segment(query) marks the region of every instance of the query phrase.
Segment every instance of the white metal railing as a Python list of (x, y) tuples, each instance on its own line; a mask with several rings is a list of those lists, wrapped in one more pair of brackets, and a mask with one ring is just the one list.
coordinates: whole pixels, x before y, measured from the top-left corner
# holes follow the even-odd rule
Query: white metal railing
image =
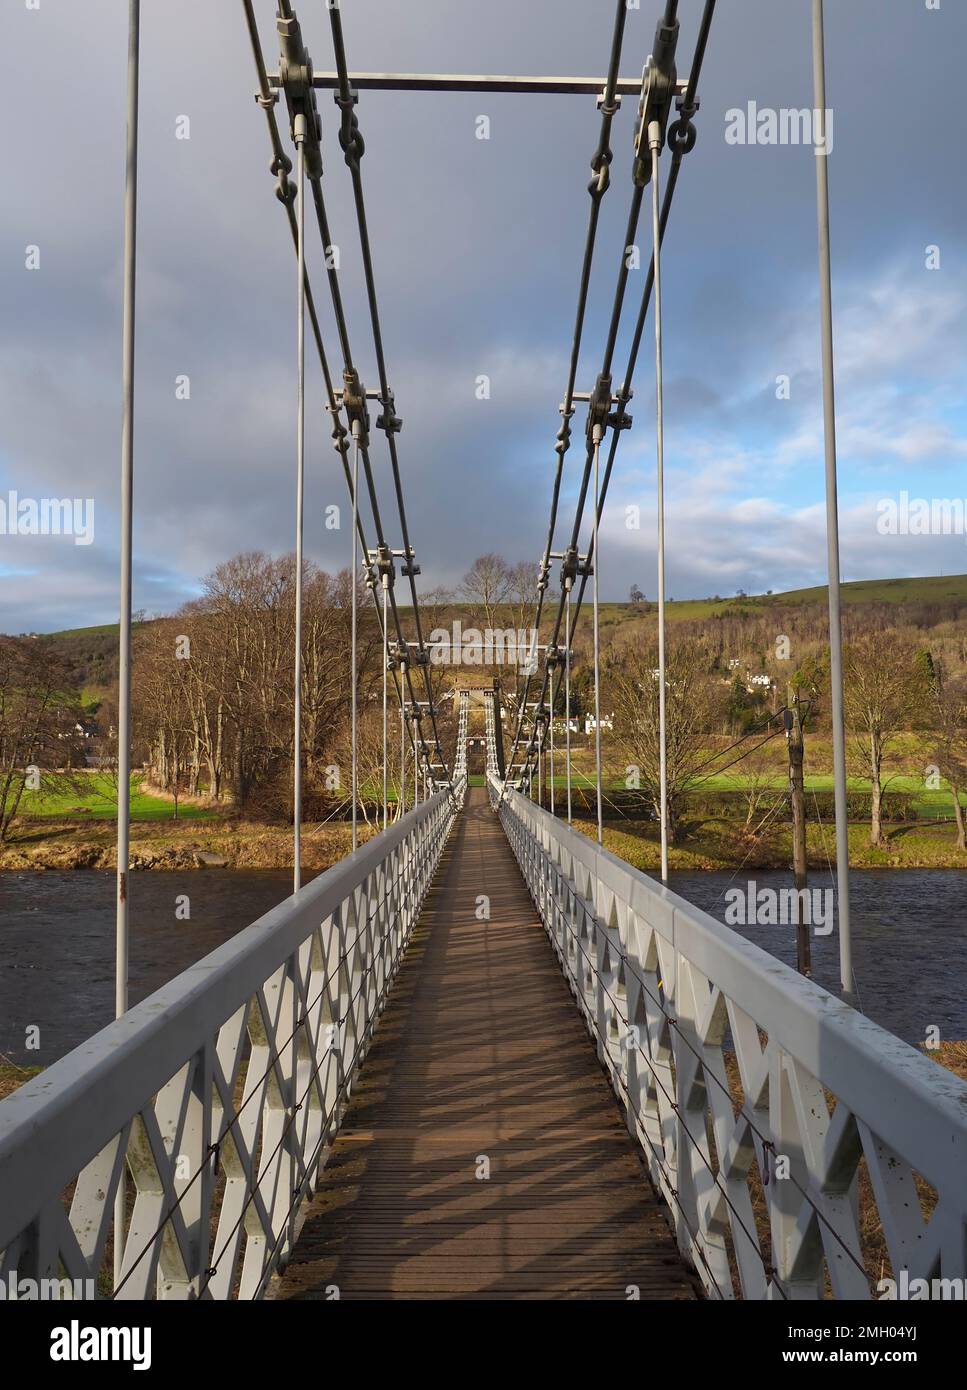
[(496, 744), (496, 720), (494, 698), (488, 698), (485, 702), (486, 758), (486, 770), (488, 774), (497, 775), (498, 771)]
[(888, 1293), (880, 1279), (948, 1298), (942, 1284), (914, 1285), (913, 1280), (951, 1280), (955, 1298), (967, 1274), (967, 1084), (789, 967), (523, 798), (491, 777), (491, 796), (550, 940), (655, 1183), (665, 1197), (680, 1247), (693, 1262), (712, 1297), (865, 1299)]
[[(455, 797), (439, 792), (7, 1098), (0, 1108), (0, 1278), (91, 1280), (99, 1292), (123, 1298), (258, 1298), (293, 1246), (302, 1201), (310, 1193), (375, 1028), (466, 787), (458, 778)], [(117, 1286), (107, 1273), (107, 1244), (113, 1238), (115, 1195), (125, 1169), (128, 1214)]]
[(469, 690), (460, 690), (458, 694), (458, 723), (454, 764), (454, 776), (465, 776), (467, 768), (467, 748), (470, 695)]

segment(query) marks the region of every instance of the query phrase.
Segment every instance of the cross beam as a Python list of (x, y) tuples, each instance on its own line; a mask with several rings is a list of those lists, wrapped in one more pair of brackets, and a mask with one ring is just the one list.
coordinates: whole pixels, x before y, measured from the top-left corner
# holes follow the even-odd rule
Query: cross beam
[[(607, 85), (604, 78), (582, 77), (391, 73), (361, 72), (348, 75), (352, 88), (363, 90), (467, 92), (600, 95)], [(615, 90), (618, 95), (641, 96), (642, 77), (632, 78), (618, 78)], [(338, 73), (333, 72), (313, 72), (312, 87), (323, 89), (336, 89), (339, 85)], [(278, 89), (283, 85), (278, 74), (270, 74), (267, 79), (271, 88)], [(687, 92), (687, 79), (677, 81), (676, 92), (680, 96)]]

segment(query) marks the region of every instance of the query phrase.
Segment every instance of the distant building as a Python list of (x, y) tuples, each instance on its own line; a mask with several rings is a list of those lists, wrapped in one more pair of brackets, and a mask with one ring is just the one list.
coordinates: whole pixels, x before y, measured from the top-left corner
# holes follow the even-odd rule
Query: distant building
[[(600, 725), (602, 730), (613, 731), (613, 714), (602, 715)], [(584, 730), (585, 734), (590, 734), (596, 730), (596, 722), (593, 715), (585, 715), (585, 726)]]

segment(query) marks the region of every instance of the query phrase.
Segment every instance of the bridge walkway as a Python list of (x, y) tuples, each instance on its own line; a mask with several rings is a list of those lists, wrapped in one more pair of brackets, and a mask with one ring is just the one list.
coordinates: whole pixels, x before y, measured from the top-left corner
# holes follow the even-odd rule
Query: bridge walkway
[[(699, 1283), (684, 1265), (498, 822), (487, 806), (485, 790), (474, 789), (453, 832), (332, 1152), (276, 1297), (299, 1299), (355, 1299), (625, 1299), (634, 1285), (644, 1300), (697, 1298)], [(477, 919), (478, 894), (490, 898), (490, 921)]]

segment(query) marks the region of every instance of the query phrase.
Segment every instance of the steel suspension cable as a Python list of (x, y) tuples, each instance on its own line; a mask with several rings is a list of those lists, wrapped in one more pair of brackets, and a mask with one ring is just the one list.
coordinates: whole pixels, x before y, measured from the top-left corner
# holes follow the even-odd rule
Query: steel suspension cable
[[(287, 178), (293, 166), (283, 146), (274, 110), (275, 97), (270, 88), (252, 1), (242, 0), (259, 86), (258, 100), (265, 114), (273, 153), (271, 171), (278, 179), (277, 195), (285, 208), (294, 245), (298, 247), (297, 217), (293, 206), (295, 191)], [(370, 554), (358, 505), (358, 474), (355, 485), (348, 457), (347, 432), (339, 421), (339, 409), (308, 275), (304, 277), (306, 304), (324, 380), (335, 448), (340, 455), (347, 486), (354, 501), (354, 524), (364, 556)], [(348, 336), (333, 261), (327, 256), (328, 277), (342, 346), (348, 348)], [(385, 547), (374, 480), (369, 467), (368, 450), (363, 448), (363, 459), (379, 545)], [(309, 178), (313, 185), (319, 223), (328, 250), (330, 244), (324, 206), (315, 179)], [(279, 0), (279, 18), (290, 19), (294, 18), (290, 4)], [(395, 600), (392, 606), (398, 641), (402, 644), (403, 636)], [(421, 730), (419, 737), (424, 762), (429, 766), (431, 757)], [(412, 683), (408, 678), (410, 700), (416, 701)], [(394, 673), (394, 686), (400, 700), (402, 695)], [(382, 625), (378, 604), (375, 611), (377, 623)], [(354, 571), (353, 584), (358, 580)]]
[(656, 467), (657, 491), (658, 638), (660, 778), (660, 813), (661, 877), (663, 884), (668, 882), (668, 777), (667, 754), (667, 679), (666, 662), (664, 465), (663, 373), (660, 232), (659, 158), (662, 141), (660, 128), (655, 124), (649, 134), (652, 164), (652, 186), (654, 315), (656, 356)]
[(354, 852), (358, 846), (358, 538), (358, 476), (360, 448), (356, 421), (353, 427), (353, 465), (351, 486), (352, 500), (352, 546), (350, 579), (351, 583), (351, 768), (352, 790), (352, 847)]
[[(669, 128), (669, 140), (672, 145), (672, 161), (661, 211), (659, 243), (663, 242), (684, 156), (694, 147), (696, 136), (692, 118), (697, 110), (697, 88), (705, 56), (715, 9), (715, 0), (706, 0), (685, 93), (679, 104), (681, 115), (675, 127)], [(620, 427), (626, 418), (624, 406), (631, 397), (633, 376), (653, 288), (654, 263), (652, 259), (644, 287), (624, 380), (618, 391), (615, 425), (600, 491), (598, 511), (602, 513), (620, 439)], [(572, 635), (578, 621), (594, 558), (593, 550), (589, 549), (585, 562), (577, 571), (581, 579), (571, 627)], [(552, 641), (557, 643), (563, 618), (565, 602), (562, 594), (556, 617)], [(580, 496), (573, 535), (579, 535), (580, 517), (587, 488)], [(525, 752), (524, 768), (533, 752), (531, 739)], [(546, 671), (541, 696), (546, 689), (547, 675)], [(518, 746), (515, 738), (514, 752)]]
[[(696, 102), (697, 87), (707, 47), (716, 0), (706, 0), (685, 95), (682, 102), (683, 119), (688, 123), (697, 109)], [(654, 278), (654, 260), (649, 265), (631, 344), (623, 383), (618, 395), (630, 399), (631, 387), (653, 290)], [(674, 143), (672, 151), (672, 160), (662, 205), (659, 234), (659, 247), (663, 243), (684, 157), (694, 145), (694, 139)], [(620, 434), (613, 435), (603, 481), (600, 504), (603, 508), (616, 456)], [(586, 574), (579, 589), (575, 622), (579, 616), (586, 585)]]
[[(386, 434), (390, 457), (403, 546), (408, 561), (404, 567), (409, 583), (418, 648), (425, 655), (425, 648), (410, 540), (395, 435), (402, 424), (395, 415), (394, 398), (388, 383), (372, 257), (360, 167), (360, 161), (365, 148), (354, 111), (356, 96), (351, 88), (340, 13), (337, 6), (329, 6), (329, 15), (339, 84), (335, 97), (343, 117), (340, 140), (351, 177), (380, 389), (380, 400), (384, 413), (377, 423)], [(437, 757), (443, 757), (428, 666), (421, 662)], [(444, 769), (452, 795), (453, 785), (449, 769), (444, 762)], [(393, 599), (394, 615), (397, 608)]]
[[(354, 375), (349, 347), (348, 332), (335, 265), (330, 253), (331, 239), (321, 187), (320, 175), (310, 177), (318, 223), (325, 253), (328, 277), (338, 332), (348, 371)], [(338, 409), (326, 367), (326, 374), (336, 446), (343, 455), (344, 466), (353, 496), (354, 518), (365, 553), (369, 554), (358, 518), (358, 459), (354, 460), (355, 476), (349, 481), (344, 441), (345, 432), (338, 420)], [(360, 441), (364, 466), (379, 548), (386, 550), (375, 483), (371, 470), (367, 443)], [(268, 91), (267, 77), (253, 18), (249, 28), (264, 99)], [(270, 116), (277, 162), (287, 161), (277, 130), (269, 99), (263, 101)], [(393, 612), (398, 641), (402, 646), (404, 638), (394, 600)], [(291, 5), (279, 3), (280, 18), (294, 19)], [(381, 620), (377, 606), (377, 620), (383, 630), (384, 648), (387, 637), (385, 619)], [(429, 751), (421, 733), (420, 740), (425, 760), (429, 765)], [(401, 702), (403, 698), (394, 673), (394, 687)], [(412, 683), (407, 676), (411, 702), (415, 698)], [(251, 15), (251, 0), (246, 0), (247, 15)], [(357, 795), (354, 799), (354, 821), (357, 807), (358, 783), (357, 778)], [(354, 559), (354, 598), (357, 569)]]
[(297, 154), (297, 428), (295, 571), (293, 751), (293, 891), (297, 892), (301, 886), (302, 758), (302, 673), (303, 569), (305, 464), (305, 146), (306, 129), (304, 116), (297, 116), (295, 122), (295, 139)]
[[(617, 86), (627, 11), (627, 0), (617, 0), (606, 83), (600, 104), (601, 122), (598, 144), (590, 165), (594, 175), (588, 187), (591, 200), (579, 285), (578, 298), (565, 393), (560, 409), (563, 418), (555, 447), (557, 457), (552, 492), (548, 530), (538, 581), (538, 596), (534, 625), (536, 632), (540, 630), (558, 512), (565, 457), (569, 449), (571, 434), (570, 421), (574, 413), (574, 393), (589, 294), (590, 280), (602, 199), (610, 185), (610, 167), (613, 157), (610, 142), (613, 120), (618, 108)], [(521, 695), (518, 722), (508, 765), (512, 765), (517, 752), (533, 673), (528, 670)]]
[[(338, 421), (338, 410), (329, 366), (308, 274), (303, 267), (302, 279), (305, 309), (308, 314), (323, 377), (333, 431), (334, 445), (340, 457), (353, 504), (353, 550), (354, 554), (352, 580), (353, 615), (352, 712), (354, 754), (356, 745), (356, 664), (355, 651), (357, 574), (355, 556), (357, 542), (367, 551), (365, 531), (357, 507), (358, 481), (349, 465), (346, 432)], [(288, 179), (292, 166), (283, 146), (274, 109), (274, 97), (270, 89), (259, 35), (251, 0), (242, 1), (259, 86), (258, 101), (264, 112), (273, 154), (270, 170), (278, 179), (277, 196), (285, 209), (297, 255), (299, 251), (299, 232), (297, 216), (293, 206), (295, 192)], [(358, 802), (354, 755), (353, 848), (357, 846), (357, 818)]]
[(595, 557), (593, 569), (593, 667), (595, 722), (596, 817), (598, 845), (603, 845), (602, 765), (601, 756), (600, 648), (599, 579), (599, 548), (597, 544), (600, 509), (598, 504), (600, 452), (600, 426), (596, 426), (596, 435), (594, 443), (594, 486), (595, 502), (593, 522), (594, 551)]
[(565, 646), (564, 660), (565, 664), (565, 706), (566, 728), (566, 764), (567, 810), (568, 823), (572, 824), (571, 738), (571, 625), (570, 621), (571, 603), (571, 580), (569, 576), (565, 582), (566, 591)]
[(382, 821), (384, 831), (388, 824), (388, 678), (389, 668), (387, 603), (388, 599), (388, 576), (384, 573), (382, 577), (383, 631), (382, 711), (383, 779), (383, 812)]
[(554, 723), (555, 703), (553, 685), (552, 681), (549, 715), (549, 757), (550, 773), (549, 796), (549, 808), (552, 816), (556, 814), (555, 785), (555, 756), (554, 733)]
[[(121, 513), (120, 519), (119, 652), (117, 751), (117, 824), (115, 962), (115, 1017), (121, 1017), (128, 1008), (128, 986), (131, 750), (134, 436), (137, 222), (140, 42), (140, 0), (129, 0), (126, 88), (126, 167), (124, 200), (123, 300), (122, 309), (122, 413), (120, 475)], [(115, 1234), (113, 1265), (115, 1284), (120, 1277), (122, 1237), (126, 1210), (126, 1179), (123, 1167), (113, 1205)]]
[[(590, 422), (600, 420), (612, 426), (616, 439), (621, 430), (631, 425), (625, 409), (632, 394), (629, 380), (616, 397), (618, 410), (611, 416), (611, 365), (619, 328), (630, 266), (628, 252), (636, 234), (646, 177), (642, 171), (642, 158), (636, 157), (631, 205), (622, 251), (603, 363), (590, 403), (588, 440), (568, 555), (576, 556), (584, 508), (593, 470), (598, 466), (595, 462), (595, 446)], [(660, 44), (664, 50), (663, 62), (673, 64), (678, 31), (677, 20), (677, 4), (669, 0), (656, 39), (656, 52)], [(554, 646), (559, 639), (563, 605), (559, 603), (554, 632)], [(541, 693), (542, 705), (548, 686), (549, 672), (545, 669)], [(519, 724), (514, 746), (515, 755), (521, 729)], [(528, 744), (527, 757), (532, 753), (533, 736)], [(541, 610), (543, 596), (540, 592), (538, 614)], [(646, 99), (643, 79), (642, 105)], [(596, 513), (599, 508), (596, 495)]]

